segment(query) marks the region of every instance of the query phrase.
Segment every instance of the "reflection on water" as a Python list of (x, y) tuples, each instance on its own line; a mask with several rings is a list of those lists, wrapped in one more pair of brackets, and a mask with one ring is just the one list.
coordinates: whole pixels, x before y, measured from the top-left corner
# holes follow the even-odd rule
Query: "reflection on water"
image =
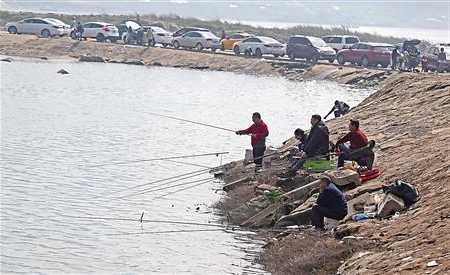
[[(247, 137), (238, 137), (232, 133), (152, 116), (151, 112), (163, 113), (234, 129), (248, 126), (252, 111), (260, 111), (270, 128), (270, 143), (276, 145), (292, 134), (294, 128), (307, 126), (311, 113), (325, 114), (336, 98), (354, 105), (371, 91), (357, 91), (328, 82), (314, 82), (296, 83), (277, 78), (256, 77), (219, 72), (202, 72), (185, 70), (118, 65), (66, 63), (13, 62), (1, 65), (2, 113), (1, 272), (65, 273), (70, 272), (149, 272), (202, 273), (206, 270), (212, 274), (254, 272), (260, 268), (254, 261), (254, 255), (260, 250), (261, 242), (249, 238), (249, 233), (218, 230), (213, 227), (198, 225), (155, 223), (142, 223), (126, 220), (101, 220), (79, 219), (73, 216), (106, 217), (139, 219), (143, 211), (144, 219), (214, 223), (220, 219), (209, 206), (222, 197), (220, 182), (211, 182), (179, 191), (187, 185), (164, 189), (160, 188), (210, 177), (207, 173), (176, 183), (159, 182), (124, 192), (122, 190), (202, 168), (172, 162), (142, 162), (123, 165), (93, 166), (112, 162), (221, 151), (231, 151), (223, 158), (207, 157), (184, 160), (211, 167), (241, 157), (249, 144)], [(209, 231), (168, 233), (164, 231), (185, 231), (215, 229)], [(62, 67), (69, 71), (69, 75), (55, 74)], [(133, 194), (146, 188), (151, 192), (140, 194)], [(161, 197), (170, 191), (178, 192)]]

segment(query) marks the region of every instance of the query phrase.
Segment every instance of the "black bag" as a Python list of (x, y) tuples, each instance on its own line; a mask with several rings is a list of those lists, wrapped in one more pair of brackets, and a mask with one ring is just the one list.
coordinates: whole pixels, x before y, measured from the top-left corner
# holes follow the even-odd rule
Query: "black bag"
[(401, 180), (396, 180), (394, 183), (388, 186), (383, 187), (383, 192), (387, 194), (390, 193), (403, 199), (407, 208), (419, 200), (419, 194), (416, 188), (412, 185), (411, 184)]

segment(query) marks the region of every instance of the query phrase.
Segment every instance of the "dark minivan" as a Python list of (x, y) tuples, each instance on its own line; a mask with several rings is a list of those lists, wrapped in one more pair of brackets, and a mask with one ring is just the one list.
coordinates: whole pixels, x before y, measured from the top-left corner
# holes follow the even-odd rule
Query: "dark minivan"
[(286, 52), (291, 60), (295, 60), (295, 58), (302, 58), (315, 63), (319, 60), (327, 60), (331, 63), (333, 63), (335, 59), (336, 55), (335, 51), (330, 47), (320, 38), (308, 36), (295, 35), (290, 37), (287, 44)]

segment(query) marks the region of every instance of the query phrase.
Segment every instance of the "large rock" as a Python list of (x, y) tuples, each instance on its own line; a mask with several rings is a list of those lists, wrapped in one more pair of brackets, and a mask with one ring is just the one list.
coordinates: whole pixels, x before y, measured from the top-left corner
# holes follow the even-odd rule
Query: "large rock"
[(63, 69), (61, 69), (56, 73), (61, 74), (69, 74), (69, 72)]
[(4, 58), (0, 60), (1, 61), (10, 63), (14, 60), (13, 59), (8, 57), (9, 58)]
[(145, 64), (142, 60), (138, 60), (132, 59), (130, 60), (126, 60), (122, 62), (122, 63), (130, 65), (145, 65)]
[(104, 63), (105, 61), (105, 59), (99, 56), (94, 56), (82, 55), (79, 57), (79, 61), (82, 62), (97, 62)]

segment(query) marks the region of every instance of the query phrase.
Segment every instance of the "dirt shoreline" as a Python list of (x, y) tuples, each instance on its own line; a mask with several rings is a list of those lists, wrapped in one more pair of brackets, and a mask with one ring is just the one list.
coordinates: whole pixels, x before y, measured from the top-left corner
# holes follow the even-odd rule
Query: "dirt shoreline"
[[(450, 185), (450, 75), (412, 74), (401, 74), (389, 78), (378, 91), (371, 95), (344, 117), (327, 121), (332, 141), (336, 141), (339, 136), (346, 132), (349, 117), (360, 119), (362, 129), (377, 142), (376, 153), (381, 172), (381, 176), (347, 192), (346, 197), (351, 208), (353, 203), (364, 201), (369, 193), (381, 189), (382, 184), (390, 183), (397, 179), (401, 179), (416, 185), (421, 195), (421, 200), (395, 218), (380, 220), (375, 219), (359, 222), (348, 220), (340, 225), (335, 234), (318, 235), (309, 228), (294, 232), (289, 232), (270, 238), (262, 257), (264, 263), (268, 270), (275, 274), (448, 274), (450, 270), (450, 203), (448, 196)], [(234, 182), (238, 179), (248, 177), (245, 181), (228, 188), (227, 196), (220, 206), (232, 223), (261, 228), (272, 228), (273, 217), (280, 211), (289, 211), (291, 201), (281, 202), (282, 207), (277, 208), (277, 202), (267, 202), (261, 189), (269, 190), (276, 188), (285, 194), (290, 190), (286, 186), (302, 186), (314, 180), (297, 176), (289, 180), (279, 178), (280, 167), (288, 167), (288, 161), (277, 160), (272, 163), (275, 167), (255, 177), (252, 167), (244, 167), (241, 162), (230, 163), (226, 168), (225, 179), (227, 183)], [(308, 201), (314, 201), (309, 189), (303, 193), (299, 207), (308, 207)], [(277, 210), (264, 218), (259, 218), (248, 223), (249, 218), (263, 213), (271, 208)], [(338, 239), (350, 235), (350, 239), (344, 241)], [(289, 142), (279, 150), (286, 148)]]
[(34, 35), (13, 35), (0, 31), (0, 55), (15, 57), (42, 58), (50, 60), (63, 58), (86, 61), (96, 61), (139, 65), (158, 66), (241, 73), (253, 75), (283, 77), (295, 81), (301, 81), (309, 79), (328, 79), (344, 84), (351, 84), (361, 86), (375, 86), (380, 82), (386, 79), (391, 73), (383, 69), (367, 69), (350, 66), (341, 66), (323, 63), (313, 66), (304, 62), (291, 62), (285, 59), (281, 60), (270, 58), (263, 59), (239, 57), (227, 52), (214, 54), (210, 52), (199, 52), (166, 48), (133, 46), (120, 44), (106, 43), (100, 43), (93, 41), (76, 41), (67, 37), (47, 39), (41, 38)]

